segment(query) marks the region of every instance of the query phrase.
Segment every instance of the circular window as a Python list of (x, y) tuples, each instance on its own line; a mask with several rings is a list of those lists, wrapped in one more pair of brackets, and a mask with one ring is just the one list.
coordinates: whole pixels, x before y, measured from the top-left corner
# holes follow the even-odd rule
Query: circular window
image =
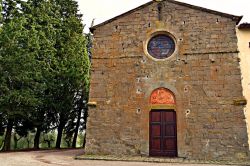
[(150, 39), (147, 46), (148, 53), (154, 58), (159, 59), (164, 59), (169, 57), (174, 53), (175, 49), (175, 41), (170, 36), (163, 34), (158, 34)]

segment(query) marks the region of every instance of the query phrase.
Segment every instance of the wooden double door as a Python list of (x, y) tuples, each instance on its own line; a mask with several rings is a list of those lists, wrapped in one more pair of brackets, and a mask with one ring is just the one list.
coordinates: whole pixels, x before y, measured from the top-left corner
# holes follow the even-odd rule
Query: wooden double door
[(173, 157), (177, 157), (177, 133), (176, 116), (176, 112), (173, 110), (152, 110), (150, 113), (150, 148), (149, 150), (150, 156), (158, 156)]

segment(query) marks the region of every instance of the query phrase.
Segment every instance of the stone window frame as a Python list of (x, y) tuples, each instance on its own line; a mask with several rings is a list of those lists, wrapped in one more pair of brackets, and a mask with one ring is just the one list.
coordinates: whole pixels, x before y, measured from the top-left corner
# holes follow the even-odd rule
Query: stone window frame
[[(157, 62), (161, 62), (168, 61), (176, 57), (179, 50), (179, 40), (177, 40), (178, 36), (174, 34), (176, 33), (173, 33), (165, 29), (156, 29), (156, 30), (147, 35), (147, 36), (146, 40), (143, 43), (143, 49), (146, 56), (150, 59)], [(156, 36), (158, 35), (166, 35), (172, 38), (175, 44), (175, 49), (173, 53), (168, 57), (163, 59), (159, 59), (155, 58), (151, 55), (150, 54), (148, 51), (148, 44), (151, 39)]]

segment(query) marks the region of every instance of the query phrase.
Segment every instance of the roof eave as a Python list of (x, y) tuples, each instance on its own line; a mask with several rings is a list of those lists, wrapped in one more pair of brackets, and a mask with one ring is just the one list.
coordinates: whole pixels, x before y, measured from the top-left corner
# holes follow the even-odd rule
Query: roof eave
[[(175, 4), (185, 6), (193, 9), (202, 11), (213, 14), (228, 18), (229, 18), (236, 22), (236, 25), (238, 25), (243, 17), (244, 16), (237, 16), (221, 12), (214, 10), (209, 9), (197, 6), (185, 3), (173, 0), (162, 0), (164, 1), (168, 1)], [(149, 2), (142, 5), (138, 7), (128, 11), (124, 13), (110, 19), (101, 23), (90, 28), (90, 32), (93, 33), (96, 29), (97, 28), (104, 25), (109, 23), (119, 18), (127, 15), (133, 12), (145, 7), (154, 3), (155, 1), (153, 0)]]
[(236, 25), (238, 25), (242, 19), (244, 17), (242, 16), (236, 16), (234, 17), (236, 18), (232, 19), (236, 21)]
[(248, 22), (244, 23), (243, 23), (238, 26), (238, 29), (250, 29), (250, 23), (246, 23)]
[(91, 33), (93, 33), (96, 28), (97, 28), (104, 25), (109, 23), (119, 18), (127, 15), (131, 13), (147, 6), (153, 3), (154, 3), (154, 1), (150, 1), (150, 2), (144, 4), (140, 6), (126, 12), (112, 18), (108, 20), (94, 26), (89, 28)]

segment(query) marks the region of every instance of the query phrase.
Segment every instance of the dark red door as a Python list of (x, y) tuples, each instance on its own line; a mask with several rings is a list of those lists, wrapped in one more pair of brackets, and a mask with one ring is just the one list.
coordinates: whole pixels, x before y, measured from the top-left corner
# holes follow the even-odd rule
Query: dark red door
[(176, 122), (176, 112), (173, 110), (152, 110), (150, 113), (150, 156), (160, 156), (173, 157), (177, 157), (177, 143)]

